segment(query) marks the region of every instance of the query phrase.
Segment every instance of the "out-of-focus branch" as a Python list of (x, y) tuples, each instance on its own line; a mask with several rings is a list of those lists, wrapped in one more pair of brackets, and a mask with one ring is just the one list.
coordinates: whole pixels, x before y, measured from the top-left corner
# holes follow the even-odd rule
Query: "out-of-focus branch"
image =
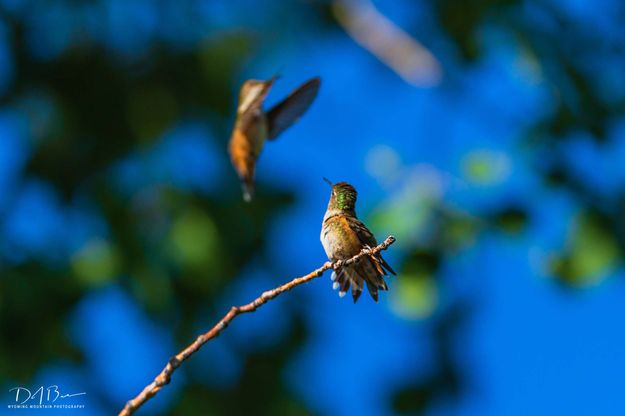
[(265, 292), (253, 301), (243, 306), (233, 306), (230, 310), (218, 323), (205, 333), (197, 337), (195, 341), (170, 359), (168, 363), (152, 382), (145, 387), (136, 397), (128, 401), (125, 406), (120, 412), (118, 416), (126, 416), (131, 415), (146, 402), (158, 393), (161, 388), (169, 383), (172, 375), (177, 368), (208, 341), (218, 336), (229, 324), (235, 317), (241, 314), (255, 311), (259, 307), (280, 294), (320, 276), (329, 269), (336, 269), (350, 264), (363, 256), (375, 254), (387, 248), (396, 241), (393, 236), (389, 236), (385, 241), (376, 247), (363, 249), (360, 253), (349, 259), (323, 263), (321, 267), (302, 277), (296, 278), (274, 289)]
[(438, 84), (442, 77), (441, 65), (431, 52), (415, 39), (378, 11), (370, 0), (333, 0), (332, 7), (335, 18), (353, 39), (394, 71), (407, 82), (418, 87), (426, 87)]

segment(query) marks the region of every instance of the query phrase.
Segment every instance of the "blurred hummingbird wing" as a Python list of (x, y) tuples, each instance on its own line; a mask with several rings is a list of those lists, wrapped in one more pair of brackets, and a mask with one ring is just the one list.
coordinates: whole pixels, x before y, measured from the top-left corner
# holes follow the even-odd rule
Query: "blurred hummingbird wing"
[(316, 97), (320, 86), (320, 77), (315, 77), (304, 83), (283, 100), (272, 108), (267, 112), (268, 132), (268, 139), (272, 140), (276, 138), (285, 130), (297, 121), (306, 111), (310, 106)]

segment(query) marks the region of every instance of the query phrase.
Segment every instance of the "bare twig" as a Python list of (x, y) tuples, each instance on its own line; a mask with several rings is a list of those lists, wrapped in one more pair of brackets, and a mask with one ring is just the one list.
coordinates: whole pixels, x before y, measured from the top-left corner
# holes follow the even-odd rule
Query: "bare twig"
[(333, 0), (332, 5), (333, 13), (338, 22), (355, 41), (370, 52), (410, 84), (420, 87), (434, 86), (440, 82), (442, 75), (441, 65), (431, 52), (417, 40), (411, 36), (392, 21), (378, 11), (371, 0)]
[(321, 267), (306, 275), (295, 279), (272, 290), (267, 291), (250, 303), (240, 306), (233, 306), (230, 310), (218, 323), (205, 333), (197, 337), (195, 341), (170, 359), (168, 363), (152, 382), (148, 385), (134, 398), (128, 401), (118, 416), (126, 416), (131, 415), (146, 402), (158, 393), (161, 388), (169, 383), (172, 375), (177, 368), (208, 341), (218, 336), (229, 324), (235, 317), (243, 313), (253, 312), (262, 305), (281, 294), (299, 285), (321, 276), (328, 269), (336, 269), (351, 264), (362, 256), (375, 254), (387, 248), (396, 241), (393, 236), (389, 236), (385, 241), (376, 247), (363, 249), (360, 253), (350, 259), (324, 263)]

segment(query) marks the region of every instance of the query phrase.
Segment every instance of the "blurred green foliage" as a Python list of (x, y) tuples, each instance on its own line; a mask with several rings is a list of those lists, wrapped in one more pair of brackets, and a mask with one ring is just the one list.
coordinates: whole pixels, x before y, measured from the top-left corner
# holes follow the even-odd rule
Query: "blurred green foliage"
[(607, 224), (596, 215), (582, 213), (577, 219), (569, 236), (567, 247), (565, 252), (553, 259), (552, 264), (553, 272), (562, 279), (563, 283), (575, 286), (585, 286), (595, 283), (618, 265), (621, 256), (618, 244)]

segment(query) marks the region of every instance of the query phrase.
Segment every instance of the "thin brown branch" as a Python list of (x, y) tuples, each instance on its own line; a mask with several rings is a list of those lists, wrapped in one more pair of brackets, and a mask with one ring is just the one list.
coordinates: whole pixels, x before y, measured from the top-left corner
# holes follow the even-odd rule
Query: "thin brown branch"
[(427, 87), (437, 85), (442, 77), (442, 69), (440, 63), (427, 48), (392, 21), (378, 11), (371, 0), (333, 0), (332, 5), (332, 11), (338, 22), (355, 41), (394, 71), (407, 82), (418, 87)]
[(329, 269), (336, 269), (351, 264), (362, 256), (375, 254), (387, 248), (396, 241), (393, 236), (389, 236), (385, 241), (376, 247), (363, 249), (360, 253), (349, 259), (325, 263), (319, 268), (304, 276), (296, 278), (272, 290), (267, 291), (250, 303), (240, 306), (233, 306), (230, 310), (218, 323), (205, 333), (198, 336), (196, 340), (170, 359), (168, 363), (152, 382), (148, 385), (134, 398), (128, 401), (118, 416), (126, 416), (131, 415), (146, 402), (157, 394), (161, 388), (169, 383), (174, 372), (181, 364), (200, 349), (205, 343), (219, 335), (230, 323), (237, 316), (244, 313), (252, 312), (270, 300), (285, 292), (290, 290), (296, 286), (306, 283), (320, 276)]

